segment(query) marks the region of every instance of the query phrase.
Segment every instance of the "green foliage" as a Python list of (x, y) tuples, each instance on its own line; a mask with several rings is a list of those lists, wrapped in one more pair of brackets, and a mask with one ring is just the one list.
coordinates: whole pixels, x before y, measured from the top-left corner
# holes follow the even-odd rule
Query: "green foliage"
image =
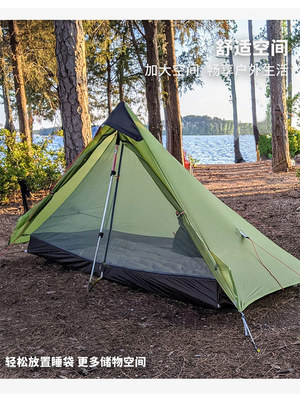
[(203, 163), (200, 162), (200, 160), (194, 158), (188, 154), (185, 155), (185, 156), (187, 160), (191, 165), (196, 166)]
[[(111, 103), (113, 109), (123, 98), (128, 104), (137, 106), (142, 115), (145, 109), (141, 100), (144, 95), (144, 76), (139, 64), (137, 58), (131, 38), (128, 21), (118, 20), (89, 20), (83, 22), (86, 40), (87, 79), (88, 83), (90, 112), (92, 123), (99, 123), (101, 119), (106, 117), (108, 113), (107, 101), (108, 99), (108, 91), (110, 91)], [(144, 57), (145, 49), (145, 45), (140, 46), (139, 40), (139, 49)]]
[(288, 130), (289, 139), (289, 143), (290, 153), (291, 157), (295, 157), (295, 155), (300, 154), (300, 130), (298, 130), (292, 127), (289, 127)]
[(59, 179), (65, 166), (64, 161), (64, 155), (63, 150), (51, 150), (52, 138), (43, 139), (43, 143), (33, 144), (31, 149), (28, 148), (27, 144), (17, 141), (15, 133), (11, 134), (8, 130), (0, 130), (0, 202), (6, 202), (11, 194), (19, 191), (19, 187), (18, 180), (25, 179), (31, 192), (35, 192), (39, 190), (49, 190), (52, 185)]
[[(22, 65), (25, 83), (27, 101), (29, 118), (31, 126), (36, 121), (49, 120), (53, 121), (59, 108), (59, 104), (56, 73), (55, 39), (54, 30), (54, 22), (50, 20), (18, 20), (18, 27), (20, 32), (18, 40), (22, 57)], [(7, 73), (6, 76), (12, 90), (13, 88), (12, 60), (13, 56), (11, 51), (7, 21), (2, 21), (4, 62)], [(15, 94), (12, 98), (12, 105), (14, 110), (16, 110)]]
[[(296, 129), (291, 127), (292, 128), (288, 128), (289, 145), (290, 155), (291, 157), (295, 157), (295, 155), (300, 154), (300, 131)], [(272, 140), (271, 135), (261, 135), (259, 139), (259, 146), (260, 154), (265, 157), (272, 158)]]
[(292, 97), (287, 97), (286, 102), (287, 100), (287, 109), (289, 114), (293, 116), (293, 118), (294, 122), (296, 118), (296, 120), (299, 126), (300, 120), (300, 92), (298, 92)]
[[(175, 38), (176, 42), (182, 46), (182, 52), (177, 57), (177, 61), (178, 65), (197, 67), (197, 73), (183, 73), (178, 76), (178, 83), (180, 92), (185, 93), (189, 90), (193, 90), (195, 85), (204, 85), (201, 76), (202, 70), (210, 55), (212, 46), (214, 46), (216, 40), (225, 35), (230, 28), (228, 20), (174, 20)], [(160, 23), (159, 26), (160, 30), (164, 29), (164, 24)]]
[(54, 121), (56, 113), (59, 109), (59, 105), (56, 72), (57, 69), (55, 51), (55, 44), (54, 23), (50, 20), (24, 20), (18, 22), (21, 34), (20, 39), (23, 57), (23, 64), (26, 86), (26, 94), (30, 119), (41, 121), (46, 120)]
[(272, 140), (271, 135), (261, 135), (259, 139), (259, 147), (260, 155), (263, 156), (264, 156), (270, 159), (272, 158)]

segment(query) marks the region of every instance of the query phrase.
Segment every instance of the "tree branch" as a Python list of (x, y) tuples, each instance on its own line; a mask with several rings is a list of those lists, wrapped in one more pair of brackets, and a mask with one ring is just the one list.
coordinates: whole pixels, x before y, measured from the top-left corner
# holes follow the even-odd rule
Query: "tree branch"
[(145, 38), (145, 34), (143, 33), (138, 25), (135, 20), (133, 22), (135, 26), (143, 38)]
[(137, 56), (139, 63), (143, 73), (144, 73), (145, 69), (144, 65), (143, 64), (142, 60), (138, 46), (134, 33), (132, 25), (132, 22), (129, 20), (128, 22), (130, 31), (132, 38), (133, 43)]

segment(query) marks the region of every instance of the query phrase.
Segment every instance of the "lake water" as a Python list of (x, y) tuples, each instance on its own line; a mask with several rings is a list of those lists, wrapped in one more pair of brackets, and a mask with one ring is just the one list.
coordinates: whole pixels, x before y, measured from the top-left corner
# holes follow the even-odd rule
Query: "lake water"
[[(187, 154), (189, 155), (198, 162), (202, 164), (225, 164), (234, 163), (234, 141), (232, 135), (194, 135), (196, 136), (183, 135), (183, 147)], [(244, 135), (240, 137), (240, 150), (245, 161), (256, 161), (255, 143), (253, 135)]]
[[(225, 164), (234, 163), (234, 149), (233, 145), (234, 143), (232, 135), (209, 135), (205, 136), (195, 135), (183, 135), (183, 147), (187, 154), (189, 155), (198, 162), (202, 164)], [(240, 150), (245, 161), (256, 161), (255, 144), (253, 135), (242, 135), (240, 138)], [(63, 137), (54, 136), (53, 148), (57, 148), (63, 146)], [(36, 143), (42, 139), (37, 135), (36, 135)], [(164, 146), (165, 144), (166, 138), (164, 135), (163, 140)]]

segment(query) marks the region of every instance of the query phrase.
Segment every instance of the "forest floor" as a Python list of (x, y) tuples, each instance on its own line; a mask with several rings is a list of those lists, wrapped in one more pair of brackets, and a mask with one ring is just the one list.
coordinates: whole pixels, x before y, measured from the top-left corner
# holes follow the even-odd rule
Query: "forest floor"
[[(0, 378), (300, 378), (300, 286), (291, 287), (260, 299), (246, 309), (245, 314), (252, 333), (261, 352), (255, 352), (249, 339), (245, 338), (240, 314), (233, 308), (216, 311), (187, 304), (104, 280), (97, 285), (91, 293), (87, 294), (87, 275), (69, 270), (40, 258), (23, 252), (25, 245), (18, 245), (7, 249), (0, 259)], [(300, 259), (299, 233), (300, 229), (300, 185), (294, 171), (280, 174), (272, 174), (270, 163), (266, 161), (239, 165), (204, 165), (194, 169), (195, 176), (219, 198), (282, 247)], [(20, 203), (18, 199), (0, 207), (0, 249), (4, 248), (22, 210)], [(18, 357), (27, 357), (27, 366), (30, 357), (37, 357), (40, 364), (43, 357), (74, 357), (76, 363), (72, 368), (72, 359), (63, 359), (63, 366), (43, 367), (26, 366), (9, 367), (4, 364), (7, 356), (11, 362)], [(92, 357), (120, 357), (124, 362), (127, 357), (146, 357), (146, 367), (91, 366)], [(78, 367), (77, 357), (88, 357), (88, 366)]]

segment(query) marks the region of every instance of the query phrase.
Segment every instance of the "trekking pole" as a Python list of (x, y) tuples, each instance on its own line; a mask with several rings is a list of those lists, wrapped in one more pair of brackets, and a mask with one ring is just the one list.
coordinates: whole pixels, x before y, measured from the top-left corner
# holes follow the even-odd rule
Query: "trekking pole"
[(112, 207), (110, 222), (105, 251), (102, 265), (106, 265), (106, 261), (111, 234), (113, 225), (114, 215), (114, 214), (116, 203), (118, 188), (119, 183), (120, 175), (122, 161), (123, 155), (124, 145), (122, 142), (121, 147), (121, 149), (119, 159), (118, 171), (116, 177), (116, 182), (113, 200)]
[(101, 224), (98, 236), (97, 243), (94, 256), (91, 272), (88, 287), (88, 293), (92, 288), (103, 276), (103, 272), (101, 269), (100, 273), (100, 277), (92, 284), (92, 281), (94, 273), (96, 262), (97, 257), (101, 240), (102, 239), (104, 235), (103, 230), (105, 219), (107, 211), (110, 194), (113, 180), (113, 178), (116, 173), (115, 169), (117, 160), (118, 148), (120, 143), (119, 132), (117, 132), (116, 146), (115, 147), (113, 162), (110, 178), (107, 194), (103, 213), (102, 218)]

